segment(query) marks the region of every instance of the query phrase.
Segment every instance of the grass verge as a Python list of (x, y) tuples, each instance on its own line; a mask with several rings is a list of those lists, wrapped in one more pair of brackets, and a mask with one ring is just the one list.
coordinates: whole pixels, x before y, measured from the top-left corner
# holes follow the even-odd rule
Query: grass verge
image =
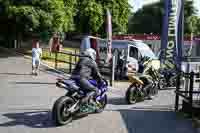
[[(58, 62), (70, 62), (70, 57), (72, 61), (72, 63), (76, 63), (79, 59), (79, 57), (77, 57), (65, 54), (59, 53), (58, 52), (57, 57)], [(54, 63), (55, 59), (55, 53), (50, 53), (47, 49), (43, 49), (42, 56), (42, 60), (53, 61)], [(64, 51), (71, 52), (72, 54), (79, 53), (79, 49), (68, 48), (64, 48)], [(23, 53), (23, 54), (31, 56), (31, 50), (30, 50), (24, 49), (26, 50), (21, 50), (19, 51)]]
[[(68, 71), (70, 67), (69, 63), (66, 62), (70, 62), (70, 58), (71, 58), (72, 63), (75, 64), (79, 59), (78, 57), (72, 56), (70, 57), (70, 55), (59, 53), (58, 55), (57, 53), (57, 58), (58, 62), (57, 65), (58, 69), (62, 69), (66, 71)], [(46, 64), (51, 67), (55, 67), (55, 53), (51, 53), (47, 50), (49, 49), (41, 49), (43, 50), (42, 53), (42, 61)], [(29, 49), (19, 49), (18, 52), (22, 53), (27, 56), (32, 56), (32, 51)], [(78, 53), (79, 53), (79, 49), (69, 48), (64, 48), (63, 52), (64, 51), (69, 52), (73, 54)], [(72, 64), (72, 70), (74, 66)]]

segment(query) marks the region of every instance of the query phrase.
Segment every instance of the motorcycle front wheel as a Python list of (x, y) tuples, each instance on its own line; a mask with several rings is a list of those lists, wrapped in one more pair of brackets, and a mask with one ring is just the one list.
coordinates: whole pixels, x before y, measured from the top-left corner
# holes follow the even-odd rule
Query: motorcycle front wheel
[(157, 95), (158, 94), (159, 84), (160, 83), (155, 83), (152, 89), (152, 95)]
[(167, 84), (166, 82), (167, 82), (164, 78), (160, 78), (158, 84), (158, 89), (160, 90), (164, 90), (166, 88)]
[(100, 105), (97, 106), (99, 106), (98, 109), (97, 108), (95, 112), (98, 113), (104, 112), (103, 111), (105, 108), (107, 104), (107, 95), (105, 93), (105, 95), (102, 99), (98, 101)]
[(126, 100), (128, 104), (133, 104), (137, 102), (138, 100), (142, 98), (142, 95), (141, 97), (139, 90), (135, 87), (137, 86), (132, 85), (127, 89), (126, 94)]
[(72, 116), (71, 112), (68, 111), (69, 108), (73, 106), (75, 102), (74, 101), (74, 100), (69, 97), (65, 96), (60, 97), (59, 100), (58, 98), (54, 104), (52, 112), (52, 117), (57, 126), (65, 125), (72, 121)]

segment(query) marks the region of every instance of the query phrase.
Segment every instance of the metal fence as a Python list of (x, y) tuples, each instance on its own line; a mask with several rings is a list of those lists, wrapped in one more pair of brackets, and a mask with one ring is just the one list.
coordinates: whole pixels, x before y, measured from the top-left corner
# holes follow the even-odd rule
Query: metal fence
[[(176, 93), (175, 107), (175, 111), (178, 111), (180, 106), (181, 105), (182, 105), (182, 109), (184, 111), (191, 114), (191, 116), (194, 112), (196, 115), (196, 111), (200, 109), (200, 79), (199, 81), (200, 73), (200, 65), (199, 61), (195, 61), (190, 58), (189, 60), (191, 60), (194, 62), (184, 62), (185, 64), (186, 69), (184, 72), (180, 72), (177, 77), (177, 84), (175, 93)], [(180, 105), (180, 100), (182, 100), (182, 104), (181, 103)]]
[[(53, 58), (52, 62), (54, 63), (54, 68), (57, 70), (61, 71), (65, 73), (71, 74), (73, 70), (78, 62), (80, 57), (82, 57), (78, 51), (73, 51), (75, 52), (69, 51), (71, 52), (67, 51), (59, 51), (61, 52), (57, 52), (51, 53), (49, 52), (45, 54), (49, 54), (47, 55), (52, 54), (54, 55), (51, 55), (51, 60), (53, 56)], [(114, 79), (113, 75), (114, 71), (115, 68), (113, 67), (114, 65), (113, 66), (114, 61), (112, 61), (112, 64), (108, 65), (101, 65), (103, 64), (99, 65), (98, 63), (98, 66), (102, 75), (108, 80), (110, 81), (110, 84), (112, 87)], [(44, 56), (43, 59), (45, 56), (44, 54)], [(48, 50), (47, 48), (46, 50)]]
[[(61, 69), (59, 70), (63, 71), (67, 73), (71, 73), (78, 61), (79, 60), (80, 54), (75, 52), (76, 53), (71, 52), (63, 51), (59, 52), (55, 52), (55, 69)], [(59, 66), (59, 63), (64, 63), (64, 66), (62, 65)], [(58, 58), (61, 57), (63, 58)]]

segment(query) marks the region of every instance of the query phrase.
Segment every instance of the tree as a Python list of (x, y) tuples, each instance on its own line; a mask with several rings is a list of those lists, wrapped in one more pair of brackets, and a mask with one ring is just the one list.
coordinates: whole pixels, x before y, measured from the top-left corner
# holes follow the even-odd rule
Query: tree
[[(162, 0), (161, 2), (154, 4), (146, 6), (145, 6), (134, 14), (131, 18), (129, 22), (129, 27), (128, 32), (131, 33), (138, 34), (142, 34), (146, 33), (148, 34), (152, 33), (157, 34), (161, 34), (162, 32), (162, 27), (164, 11), (164, 3)], [(185, 18), (184, 25), (184, 33), (186, 34), (190, 34), (189, 24), (187, 20), (191, 16), (196, 12), (195, 8), (193, 6), (193, 1), (185, 1), (184, 4), (184, 20)]]
[(188, 25), (188, 31), (189, 33), (187, 34), (192, 33), (194, 35), (200, 35), (200, 18), (197, 16), (193, 16), (195, 15), (188, 17), (186, 23), (188, 23), (189, 27)]
[(112, 15), (113, 31), (116, 32), (127, 32), (128, 17), (130, 13), (130, 7), (127, 0), (89, 0), (91, 1), (85, 0), (0, 0), (0, 28), (3, 29), (1, 34), (8, 38), (4, 40), (11, 40), (16, 38), (20, 38), (23, 34), (29, 32), (34, 33), (38, 33), (44, 38), (48, 37), (48, 33), (59, 32), (76, 31), (85, 33), (96, 34), (101, 34), (101, 35), (105, 34), (106, 26), (106, 10), (109, 9)]
[(106, 13), (106, 9), (110, 9), (111, 11), (112, 16), (113, 32), (122, 32), (126, 33), (128, 29), (128, 19), (131, 13), (130, 8), (132, 7), (128, 4), (128, 0), (111, 0), (113, 1), (109, 1), (109, 2), (106, 6), (104, 1), (103, 5), (104, 3), (104, 10)]
[(148, 34), (152, 33), (156, 34), (160, 34), (161, 33), (162, 25), (162, 21), (164, 12), (164, 8), (162, 8), (164, 5), (164, 3), (162, 2), (151, 5), (143, 7), (143, 8), (138, 11), (130, 18), (129, 23), (129, 27), (128, 31), (129, 33), (140, 34), (144, 34), (144, 33)]
[(184, 33), (186, 34), (190, 34), (191, 30), (191, 25), (189, 21), (187, 20), (190, 20), (192, 15), (193, 17), (196, 13), (196, 10), (193, 5), (193, 1), (185, 1), (184, 4)]
[(65, 11), (67, 18), (67, 26), (63, 28), (65, 29), (62, 31), (74, 31), (75, 29), (74, 17), (77, 13), (77, 1), (79, 0), (62, 0), (64, 1)]
[(196, 35), (200, 35), (200, 18), (198, 18), (197, 24), (197, 28)]
[(4, 40), (11, 40), (15, 38), (19, 39), (23, 36), (23, 32), (24, 33), (30, 32), (40, 34), (41, 32), (43, 36), (49, 33), (58, 32), (64, 32), (74, 30), (73, 19), (75, 12), (76, 0), (23, 0), (0, 0), (0, 11), (1, 9), (0, 16), (1, 14), (0, 21), (0, 28), (4, 30), (1, 34), (5, 36), (7, 38)]
[(0, 5), (4, 7), (1, 12), (4, 17), (0, 17), (6, 22), (10, 22), (12, 29), (18, 32), (23, 32), (32, 31), (37, 32), (46, 31), (66, 31), (70, 30), (71, 26), (71, 23), (73, 19), (73, 8), (74, 8), (72, 0), (65, 0), (67, 1), (59, 0), (41, 0), (43, 1), (37, 0), (5, 0), (1, 2), (0, 1)]
[(10, 1), (9, 8), (9, 16), (10, 18), (15, 20), (18, 30), (16, 31), (34, 31), (38, 32), (46, 30), (55, 31), (67, 31), (69, 27), (68, 25), (70, 21), (71, 17), (68, 8), (64, 5), (64, 1), (62, 0), (42, 0), (44, 1), (36, 0), (20, 0), (16, 1)]
[(198, 30), (197, 32), (198, 28), (198, 24), (197, 26), (199, 19), (197, 16), (191, 16), (187, 18), (186, 22), (189, 26), (188, 27), (189, 32), (192, 33), (197, 34)]
[(76, 26), (78, 27), (77, 31), (87, 33), (95, 34), (97, 33), (102, 35), (106, 33), (106, 13), (107, 9), (109, 9), (111, 13), (112, 17), (113, 31), (116, 32), (127, 32), (128, 18), (130, 14), (130, 5), (128, 4), (128, 0), (89, 0), (91, 1), (86, 0), (82, 0), (78, 2), (78, 12), (76, 17), (75, 18), (76, 22)]
[(102, 24), (103, 24), (103, 8), (101, 4), (96, 2), (95, 0), (89, 0), (91, 1), (86, 0), (82, 0), (78, 2), (78, 13), (79, 11), (77, 18), (78, 16), (77, 27), (77, 31), (87, 33), (97, 33), (97, 32)]

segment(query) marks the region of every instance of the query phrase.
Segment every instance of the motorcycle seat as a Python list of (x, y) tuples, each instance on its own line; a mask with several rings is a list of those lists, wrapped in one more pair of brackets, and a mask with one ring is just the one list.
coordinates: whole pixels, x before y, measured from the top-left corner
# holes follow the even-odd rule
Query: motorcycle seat
[(149, 75), (148, 75), (142, 74), (144, 75), (140, 75), (139, 78), (144, 78), (142, 77), (146, 78), (151, 79), (153, 78)]
[(142, 85), (143, 83), (143, 81), (137, 76), (129, 76), (129, 81), (132, 82), (136, 82)]
[(82, 90), (79, 86), (77, 82), (79, 82), (73, 79), (66, 79), (68, 80), (64, 80), (64, 82), (67, 86), (67, 89), (69, 89), (73, 91), (75, 91), (83, 95), (86, 95), (87, 93), (87, 91), (86, 90)]
[(80, 90), (80, 87), (78, 87), (75, 81), (71, 79), (66, 79), (68, 80), (64, 80), (63, 83), (69, 88), (67, 89), (72, 89), (78, 91)]

